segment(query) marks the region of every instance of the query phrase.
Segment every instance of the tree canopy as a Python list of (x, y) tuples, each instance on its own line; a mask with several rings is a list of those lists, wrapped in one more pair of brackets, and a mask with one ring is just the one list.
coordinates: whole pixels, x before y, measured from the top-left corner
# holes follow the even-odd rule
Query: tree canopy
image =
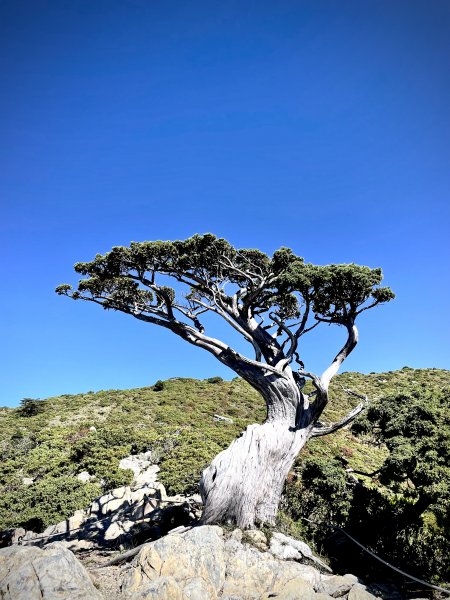
[[(297, 346), (301, 337), (320, 323), (336, 324), (351, 328), (357, 316), (364, 311), (392, 299), (395, 294), (387, 287), (381, 287), (382, 270), (354, 264), (337, 264), (320, 266), (307, 263), (290, 249), (282, 247), (270, 257), (258, 249), (237, 249), (226, 240), (210, 234), (192, 236), (186, 240), (133, 242), (127, 247), (119, 246), (89, 262), (80, 262), (75, 265), (76, 272), (84, 276), (75, 290), (68, 284), (57, 286), (56, 293), (99, 304), (104, 308), (121, 311), (141, 320), (168, 328), (190, 342), (207, 350), (236, 371), (246, 363), (265, 370), (281, 373), (293, 360), (303, 367)], [(253, 347), (252, 357), (245, 357), (220, 341), (208, 336), (201, 317), (207, 312), (215, 313), (241, 334)], [(180, 286), (186, 289), (180, 293)], [(173, 286), (167, 284), (172, 279)]]

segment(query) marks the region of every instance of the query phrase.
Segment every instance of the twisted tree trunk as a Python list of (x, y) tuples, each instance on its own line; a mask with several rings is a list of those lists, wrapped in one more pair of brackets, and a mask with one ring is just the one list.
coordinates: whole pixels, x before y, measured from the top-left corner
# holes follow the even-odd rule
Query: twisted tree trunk
[(367, 399), (359, 394), (345, 390), (363, 401), (338, 422), (325, 425), (317, 421), (328, 403), (328, 390), (330, 382), (342, 363), (357, 343), (358, 333), (353, 323), (349, 323), (346, 343), (320, 378), (308, 373), (303, 374), (311, 379), (314, 387), (314, 401), (310, 404), (310, 396), (303, 394), (299, 379), (295, 377), (288, 365), (283, 372), (264, 374), (261, 370), (246, 363), (234, 364), (234, 369), (264, 397), (267, 409), (267, 420), (261, 425), (251, 425), (225, 450), (218, 454), (203, 472), (200, 484), (200, 489), (204, 504), (202, 523), (231, 522), (242, 528), (251, 528), (257, 523), (274, 523), (286, 478), (299, 452), (310, 438), (329, 434), (349, 424), (363, 409)]
[(229, 448), (221, 452), (203, 472), (201, 483), (201, 492), (205, 507), (202, 519), (203, 524), (231, 521), (241, 528), (251, 528), (257, 523), (274, 523), (286, 478), (297, 455), (306, 442), (306, 431), (292, 431), (283, 423), (272, 423), (250, 425), (241, 436), (231, 444)]
[(274, 523), (285, 481), (298, 453), (305, 444), (310, 434), (311, 428), (308, 418), (308, 402), (297, 386), (293, 378), (280, 378), (273, 376), (265, 378), (263, 390), (259, 385), (259, 391), (264, 395), (267, 406), (267, 418), (264, 423), (251, 425), (225, 450), (218, 454), (203, 472), (200, 485), (204, 506), (202, 523), (231, 522), (242, 528), (251, 528), (257, 523)]

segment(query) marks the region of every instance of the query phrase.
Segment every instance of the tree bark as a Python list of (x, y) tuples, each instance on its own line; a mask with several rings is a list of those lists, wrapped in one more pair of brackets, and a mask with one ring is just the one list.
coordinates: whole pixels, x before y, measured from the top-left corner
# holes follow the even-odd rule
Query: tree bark
[(306, 442), (307, 438), (306, 430), (294, 430), (285, 423), (267, 422), (261, 425), (255, 424), (248, 426), (241, 436), (232, 443), (229, 448), (221, 452), (203, 472), (200, 485), (204, 506), (202, 523), (232, 522), (241, 528), (252, 528), (258, 523), (274, 523), (286, 478), (297, 455)]
[(264, 384), (260, 380), (258, 388), (265, 398), (267, 406), (267, 418), (264, 423), (251, 425), (225, 450), (218, 454), (203, 472), (200, 484), (201, 493), (204, 504), (202, 523), (232, 522), (241, 528), (252, 528), (258, 523), (274, 523), (286, 478), (299, 452), (308, 439), (312, 426), (306, 421), (304, 408), (307, 402), (292, 378), (282, 378), (274, 376), (266, 376)]

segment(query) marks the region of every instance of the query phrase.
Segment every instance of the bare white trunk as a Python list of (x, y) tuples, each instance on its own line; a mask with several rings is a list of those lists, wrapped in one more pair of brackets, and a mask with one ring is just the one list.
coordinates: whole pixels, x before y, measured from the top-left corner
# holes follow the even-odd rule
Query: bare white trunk
[(203, 472), (200, 486), (205, 508), (202, 518), (203, 523), (232, 522), (242, 528), (251, 528), (257, 523), (274, 523), (285, 481), (297, 455), (307, 441), (307, 429), (297, 430), (284, 421), (278, 422), (272, 421), (259, 425), (251, 425), (225, 450), (221, 452)]

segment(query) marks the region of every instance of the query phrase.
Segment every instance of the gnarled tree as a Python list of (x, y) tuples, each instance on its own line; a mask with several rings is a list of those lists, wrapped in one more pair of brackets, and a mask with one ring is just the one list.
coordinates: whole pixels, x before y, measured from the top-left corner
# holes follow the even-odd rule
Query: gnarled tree
[[(67, 284), (58, 286), (57, 293), (123, 312), (146, 323), (162, 326), (188, 342), (207, 351), (253, 386), (265, 400), (268, 416), (263, 424), (253, 424), (204, 470), (200, 484), (204, 505), (203, 523), (231, 521), (242, 527), (274, 521), (286, 477), (298, 453), (310, 438), (331, 433), (351, 422), (362, 409), (362, 403), (339, 422), (325, 425), (318, 420), (328, 402), (329, 383), (358, 342), (355, 320), (362, 312), (392, 299), (394, 295), (389, 288), (379, 286), (382, 279), (382, 270), (351, 264), (319, 266), (306, 263), (287, 248), (281, 248), (270, 257), (257, 249), (237, 249), (225, 240), (206, 233), (180, 241), (132, 242), (129, 247), (115, 247), (104, 255), (97, 255), (93, 261), (75, 264), (75, 270), (87, 278), (80, 281), (76, 290)], [(300, 354), (301, 338), (322, 323), (342, 326), (346, 331), (346, 342), (321, 376), (305, 370)], [(202, 317), (209, 312), (222, 319), (249, 343), (252, 356), (247, 356), (207, 333)], [(305, 379), (311, 380), (313, 391), (307, 394), (304, 390)], [(172, 279), (174, 287), (166, 285)]]

